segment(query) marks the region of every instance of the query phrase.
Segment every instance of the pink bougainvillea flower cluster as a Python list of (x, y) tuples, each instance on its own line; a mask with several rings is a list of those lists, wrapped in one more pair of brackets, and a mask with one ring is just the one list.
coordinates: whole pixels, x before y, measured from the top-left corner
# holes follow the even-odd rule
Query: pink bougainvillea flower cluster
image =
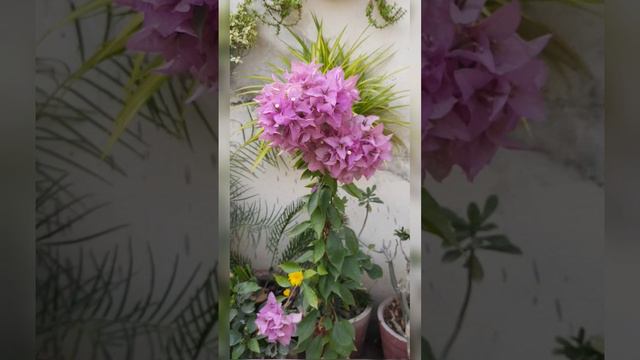
[(480, 16), (486, 0), (432, 0), (423, 4), (422, 55), (422, 125), (423, 129), (422, 154), (423, 170), (439, 181), (447, 177), (454, 165), (460, 166), (470, 181), (487, 165), (500, 147), (512, 147), (514, 143), (507, 138), (522, 118), (537, 120), (544, 118), (544, 103), (541, 91), (546, 79), (546, 69), (539, 55), (549, 41), (549, 35), (529, 41), (524, 40), (516, 33), (521, 19), (521, 10), (518, 2), (514, 1), (496, 10), (488, 17)]
[(205, 88), (211, 88), (217, 83), (218, 63), (218, 0), (114, 0), (118, 4), (127, 6), (144, 14), (144, 20), (142, 28), (132, 36), (127, 45), (130, 50), (159, 54), (164, 58), (165, 62), (157, 71), (170, 75), (190, 74)]
[(277, 342), (285, 346), (289, 345), (292, 337), (296, 330), (297, 324), (302, 320), (302, 314), (296, 313), (286, 314), (281, 305), (276, 299), (273, 293), (270, 291), (266, 304), (260, 310), (255, 321), (259, 334), (266, 337), (266, 340), (271, 343)]
[(357, 77), (352, 77), (345, 79), (343, 70), (338, 66), (323, 74), (318, 64), (309, 64), (297, 62), (292, 64), (290, 72), (284, 74), (284, 82), (274, 78), (274, 82), (266, 85), (255, 99), (258, 104), (258, 124), (263, 130), (261, 139), (269, 142), (274, 146), (291, 153), (301, 152), (310, 170), (329, 174), (342, 183), (349, 183), (364, 176), (369, 179), (385, 160), (391, 160), (391, 148), (390, 135), (383, 135), (384, 128), (383, 124), (373, 125), (378, 117), (353, 114), (352, 106), (359, 98), (359, 93), (356, 87)]

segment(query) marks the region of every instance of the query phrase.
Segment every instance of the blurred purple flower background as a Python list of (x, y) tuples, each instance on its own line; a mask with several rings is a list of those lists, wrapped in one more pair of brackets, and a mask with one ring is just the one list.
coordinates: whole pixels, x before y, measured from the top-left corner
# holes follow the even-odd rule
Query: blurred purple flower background
[(517, 0), (505, 5), (486, 17), (480, 16), (486, 0), (432, 0), (423, 4), (422, 46), (422, 151), (423, 176), (428, 172), (434, 179), (441, 181), (449, 175), (453, 166), (458, 164), (470, 181), (488, 164), (500, 147), (514, 148), (518, 145), (509, 139), (509, 135), (523, 118), (530, 120), (540, 120), (544, 118), (544, 101), (542, 90), (546, 80), (546, 68), (539, 55), (550, 39), (549, 35), (529, 41), (524, 40), (516, 33), (521, 19), (521, 9)]
[(217, 84), (218, 64), (218, 0), (114, 0), (117, 4), (127, 6), (144, 15), (143, 27), (130, 39), (127, 46), (131, 50), (163, 55), (165, 62), (157, 71), (169, 75), (176, 75), (189, 74), (201, 84), (200, 90), (213, 88)]
[(390, 135), (384, 135), (384, 126), (372, 124), (379, 118), (372, 116), (365, 116), (354, 114), (352, 109), (354, 102), (359, 101), (359, 93), (356, 87), (357, 78), (353, 77), (345, 79), (343, 70), (339, 67), (333, 68), (323, 75), (318, 64), (297, 62), (292, 64), (290, 72), (286, 73), (283, 82), (274, 77), (274, 82), (265, 85), (261, 92), (255, 99), (258, 104), (258, 124), (263, 130), (261, 139), (270, 142), (273, 146), (291, 153), (300, 151), (310, 170), (329, 174), (335, 179), (346, 184), (362, 177), (370, 178), (384, 161), (391, 160), (391, 148)]

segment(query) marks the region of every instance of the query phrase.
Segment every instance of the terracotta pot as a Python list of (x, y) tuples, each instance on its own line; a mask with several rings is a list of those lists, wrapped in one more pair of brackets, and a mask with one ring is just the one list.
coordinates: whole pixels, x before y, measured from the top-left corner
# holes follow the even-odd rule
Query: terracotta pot
[(394, 297), (390, 297), (383, 301), (378, 307), (377, 314), (383, 351), (385, 359), (409, 359), (407, 339), (395, 332), (392, 328), (388, 326), (384, 319), (384, 309), (393, 301)]
[(363, 348), (366, 334), (371, 315), (372, 308), (369, 304), (364, 310), (364, 311), (357, 316), (348, 321), (353, 324), (355, 329), (355, 342), (356, 350), (350, 356), (350, 358), (359, 358), (362, 353)]

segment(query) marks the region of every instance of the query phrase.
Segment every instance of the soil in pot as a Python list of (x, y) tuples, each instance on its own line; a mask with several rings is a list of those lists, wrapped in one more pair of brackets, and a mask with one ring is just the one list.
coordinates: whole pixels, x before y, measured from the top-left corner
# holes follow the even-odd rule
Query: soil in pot
[(397, 298), (394, 298), (389, 305), (386, 306), (383, 310), (383, 315), (385, 323), (393, 330), (399, 335), (406, 338), (405, 330), (407, 325), (404, 318), (402, 306)]
[(398, 299), (394, 297), (386, 300), (380, 304), (377, 314), (380, 328), (380, 333), (385, 359), (407, 359), (409, 358), (407, 341), (404, 330), (407, 327), (403, 317), (402, 307)]

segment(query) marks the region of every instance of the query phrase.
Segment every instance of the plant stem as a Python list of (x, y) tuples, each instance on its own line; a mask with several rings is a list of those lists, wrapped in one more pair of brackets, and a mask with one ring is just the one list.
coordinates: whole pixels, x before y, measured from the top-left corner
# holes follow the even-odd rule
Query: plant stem
[(292, 298), (293, 299), (297, 296), (298, 296), (299, 291), (296, 291), (300, 288), (297, 286), (295, 286), (291, 291), (290, 295), (286, 301), (283, 307), (286, 309), (288, 309), (293, 302)]
[(363, 231), (364, 231), (368, 218), (369, 213), (370, 211), (368, 207), (367, 206), (365, 217), (362, 225), (360, 230), (358, 234), (358, 238), (360, 238)]
[[(458, 336), (465, 318), (468, 307), (472, 293), (472, 288), (473, 283), (471, 266), (467, 266), (467, 284), (464, 298), (455, 326), (454, 330), (448, 340), (440, 358), (442, 360), (446, 360), (448, 356), (450, 351), (454, 344)], [(474, 256), (473, 251), (472, 251), (470, 256)]]
[[(401, 307), (403, 312), (404, 325), (407, 326), (409, 320), (408, 318), (410, 309), (406, 298), (400, 289), (398, 285), (397, 278), (395, 272), (394, 264), (392, 259), (388, 259), (387, 261), (389, 272), (391, 284), (394, 291), (400, 302)], [(405, 332), (405, 338), (406, 336), (406, 330)]]

